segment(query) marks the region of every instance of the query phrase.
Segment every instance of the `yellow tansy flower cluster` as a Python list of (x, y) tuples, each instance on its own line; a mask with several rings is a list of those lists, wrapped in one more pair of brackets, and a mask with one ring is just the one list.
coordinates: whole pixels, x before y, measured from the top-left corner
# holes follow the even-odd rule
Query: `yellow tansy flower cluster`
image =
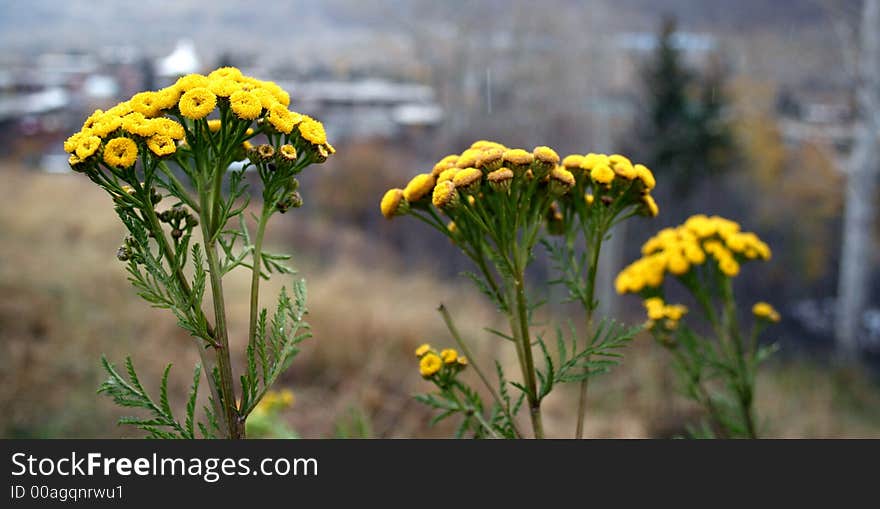
[(688, 311), (686, 306), (679, 304), (666, 304), (662, 298), (655, 297), (644, 300), (648, 320), (646, 327), (650, 330), (658, 327), (668, 331), (675, 330), (679, 322)]
[(766, 302), (759, 302), (753, 305), (752, 312), (756, 318), (775, 323), (779, 322), (781, 318), (780, 314), (776, 310), (773, 306)]
[(295, 396), (292, 390), (286, 388), (279, 391), (271, 390), (266, 393), (254, 409), (256, 413), (268, 414), (277, 412), (290, 407), (295, 403)]
[[(600, 203), (607, 205), (619, 196), (628, 195), (641, 202), (643, 214), (650, 216), (657, 216), (658, 208), (650, 194), (656, 183), (652, 173), (644, 165), (634, 164), (624, 156), (599, 154), (571, 155), (561, 160), (556, 151), (546, 146), (539, 146), (530, 151), (519, 148), (511, 148), (494, 141), (478, 140), (462, 153), (445, 156), (436, 163), (430, 171), (416, 175), (401, 189), (391, 189), (384, 195), (379, 210), (388, 219), (408, 213), (410, 206), (423, 207), (431, 205), (444, 212), (450, 212), (463, 203), (471, 204), (486, 193), (507, 194), (514, 182), (538, 182), (539, 188), (552, 197), (570, 196), (573, 189), (594, 188), (593, 193), (587, 195), (587, 204)], [(603, 197), (594, 201), (593, 195)]]
[(468, 359), (464, 356), (459, 355), (455, 349), (444, 349), (439, 352), (433, 349), (430, 344), (425, 343), (419, 346), (415, 351), (416, 358), (419, 358), (419, 370), (422, 377), (426, 378), (430, 378), (436, 375), (442, 378), (446, 378), (453, 377), (468, 365)]
[[(250, 122), (265, 118), (262, 128), (295, 137), (315, 148), (315, 160), (322, 160), (336, 151), (328, 142), (323, 125), (318, 121), (288, 110), (290, 95), (275, 83), (246, 76), (234, 67), (222, 67), (207, 75), (191, 74), (181, 77), (171, 86), (155, 91), (141, 92), (105, 111), (99, 109), (87, 118), (81, 129), (64, 142), (64, 150), (70, 154), (69, 162), (76, 171), (92, 168), (102, 161), (115, 168), (127, 168), (133, 165), (139, 155), (149, 153), (157, 158), (174, 154), (187, 137), (196, 135), (196, 122), (206, 120), (209, 132), (215, 133), (221, 130), (221, 119), (205, 120), (217, 111), (218, 106), (228, 107), (235, 119)], [(248, 130), (247, 136), (254, 135), (254, 130)]]
[(660, 287), (667, 273), (677, 277), (684, 277), (697, 267), (710, 263), (726, 277), (736, 277), (739, 273), (741, 263), (752, 260), (769, 260), (772, 254), (770, 248), (754, 233), (741, 231), (740, 225), (734, 221), (717, 216), (708, 217), (701, 214), (692, 216), (683, 224), (677, 227), (663, 229), (642, 245), (642, 257), (625, 268), (618, 275), (614, 285), (619, 293), (639, 293), (647, 289)]

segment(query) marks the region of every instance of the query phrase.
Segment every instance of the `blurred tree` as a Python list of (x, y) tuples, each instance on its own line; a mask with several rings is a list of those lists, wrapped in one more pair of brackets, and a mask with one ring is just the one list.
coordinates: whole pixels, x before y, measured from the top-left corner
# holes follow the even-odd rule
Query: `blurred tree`
[(875, 200), (878, 174), (880, 170), (880, 148), (877, 143), (880, 130), (880, 14), (880, 0), (865, 0), (862, 7), (859, 43), (854, 42), (855, 37), (843, 44), (844, 61), (854, 79), (858, 115), (854, 133), (854, 145), (847, 167), (847, 179), (845, 205), (843, 221), (836, 324), (836, 339), (841, 357), (856, 358), (859, 350), (860, 321), (868, 302), (872, 266), (875, 259), (872, 248), (873, 242), (875, 218), (877, 210)]
[(663, 20), (655, 54), (643, 70), (645, 97), (644, 120), (639, 123), (638, 136), (648, 166), (654, 170), (667, 189), (675, 189), (675, 200), (686, 200), (699, 180), (708, 175), (723, 171), (732, 165), (734, 145), (729, 126), (724, 117), (727, 101), (724, 94), (724, 75), (719, 64), (702, 74), (686, 67), (676, 43), (676, 20), (668, 16)]

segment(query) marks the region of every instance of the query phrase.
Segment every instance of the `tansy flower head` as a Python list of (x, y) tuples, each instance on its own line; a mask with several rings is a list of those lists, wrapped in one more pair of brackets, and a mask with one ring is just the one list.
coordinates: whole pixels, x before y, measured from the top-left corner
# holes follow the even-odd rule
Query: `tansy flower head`
[(503, 151), (507, 149), (503, 144), (497, 142), (486, 140), (479, 140), (472, 143), (470, 148), (480, 150), (497, 149)]
[(179, 102), (179, 108), (182, 115), (187, 118), (194, 120), (202, 119), (212, 112), (216, 105), (216, 95), (206, 88), (202, 87), (198, 87), (189, 90), (182, 95)]
[(584, 157), (581, 163), (581, 168), (589, 172), (595, 167), (601, 165), (605, 165), (610, 167), (610, 162), (607, 156), (603, 154), (589, 153), (584, 156)]
[(300, 133), (303, 138), (314, 145), (322, 145), (327, 143), (326, 133), (322, 123), (304, 115), (302, 121), (298, 127)]
[(446, 180), (437, 184), (434, 188), (432, 196), (432, 204), (437, 208), (443, 210), (450, 210), (455, 208), (459, 202), (459, 198), (455, 186), (452, 181)]
[(440, 352), (441, 358), (445, 364), (451, 364), (455, 363), (458, 357), (458, 352), (454, 349), (445, 349)]
[(491, 189), (497, 192), (508, 192), (511, 186), (511, 183), (514, 177), (513, 171), (508, 168), (500, 168), (487, 175), (487, 180)]
[(104, 148), (103, 157), (105, 163), (110, 166), (121, 168), (127, 168), (131, 166), (135, 163), (137, 156), (137, 146), (134, 141), (128, 138), (120, 137), (109, 140)]
[(149, 118), (157, 116), (162, 110), (159, 99), (157, 96), (156, 92), (147, 91), (135, 94), (129, 101), (133, 111), (140, 113), (146, 117)]
[(267, 118), (270, 124), (278, 131), (285, 134), (289, 134), (298, 123), (302, 121), (302, 116), (297, 113), (289, 111), (286, 106), (278, 103), (270, 107), (269, 114)]
[(458, 158), (455, 163), (456, 167), (463, 169), (476, 166), (479, 160), (482, 155), (483, 151), (478, 149), (468, 149), (463, 152)]
[(444, 171), (455, 167), (455, 163), (459, 156), (457, 155), (448, 155), (436, 163), (433, 168), (431, 172), (433, 176), (437, 177)]
[(211, 80), (218, 80), (224, 78), (234, 80), (238, 80), (243, 77), (242, 73), (238, 68), (231, 66), (227, 66), (218, 68), (212, 71), (208, 74), (207, 78)]
[(188, 74), (178, 79), (174, 86), (181, 92), (184, 93), (195, 88), (207, 88), (209, 84), (209, 78), (200, 74)]
[(482, 172), (475, 168), (465, 168), (455, 174), (453, 181), (456, 188), (467, 194), (472, 194), (478, 191), (480, 182), (483, 176)]
[(66, 139), (63, 145), (65, 152), (70, 153), (74, 153), (79, 145), (83, 138), (90, 136), (91, 134), (89, 130), (82, 130), (75, 133)]
[(443, 363), (441, 358), (436, 353), (428, 353), (420, 359), (419, 367), (421, 376), (427, 378), (437, 373), (441, 368)]
[(164, 135), (175, 140), (182, 140), (185, 136), (185, 131), (183, 126), (179, 123), (169, 118), (162, 117), (150, 121), (151, 126), (156, 134)]
[(502, 164), (503, 151), (495, 146), (491, 148), (487, 148), (477, 159), (475, 167), (488, 174), (500, 168)]
[(429, 343), (425, 343), (421, 345), (415, 350), (415, 354), (417, 357), (421, 357), (430, 351), (431, 351), (431, 347)]
[(279, 153), (282, 159), (291, 162), (297, 160), (297, 151), (292, 145), (288, 144), (283, 144), (279, 149)]
[(170, 155), (176, 151), (176, 145), (173, 139), (167, 135), (157, 134), (149, 138), (147, 142), (148, 148), (156, 155), (161, 157), (162, 156)]
[(96, 152), (101, 147), (101, 139), (97, 136), (89, 135), (80, 138), (79, 142), (75, 151), (77, 156), (81, 160), (85, 160)]
[(644, 206), (644, 210), (647, 216), (652, 217), (656, 217), (659, 213), (659, 208), (654, 198), (650, 195), (644, 195), (642, 198), (642, 203)]
[(533, 150), (534, 160), (531, 168), (536, 177), (540, 179), (550, 173), (559, 163), (560, 159), (557, 153), (552, 148), (545, 146), (538, 146)]
[(443, 171), (437, 176), (437, 183), (453, 179), (456, 173), (462, 170), (458, 168), (450, 168)]
[(584, 170), (583, 166), (584, 160), (584, 156), (576, 154), (572, 154), (565, 157), (562, 161), (562, 166), (567, 170), (574, 175), (578, 177), (584, 174)]
[(637, 173), (631, 161), (623, 155), (616, 154), (608, 156), (611, 167), (615, 173), (625, 179), (630, 180), (636, 178)]
[(650, 169), (645, 166), (641, 164), (637, 164), (634, 166), (636, 173), (636, 177), (641, 181), (643, 186), (646, 191), (651, 191), (656, 185), (656, 181), (654, 176)]
[(264, 161), (270, 161), (274, 158), (275, 154), (275, 148), (268, 144), (262, 144), (256, 147), (256, 151), (260, 159)]
[(530, 167), (534, 159), (534, 155), (522, 149), (512, 149), (504, 152), (503, 157), (503, 164), (514, 172), (515, 177), (521, 177)]
[(411, 179), (402, 192), (405, 199), (411, 203), (417, 202), (428, 195), (432, 190), (435, 184), (435, 179), (429, 173), (417, 175)]
[(615, 174), (613, 170), (607, 165), (595, 165), (590, 171), (590, 177), (595, 182), (606, 187), (610, 185), (614, 178)]
[(732, 256), (728, 256), (718, 260), (718, 265), (721, 272), (728, 277), (735, 277), (739, 274), (740, 268), (739, 264)]
[(280, 86), (273, 82), (269, 81), (260, 81), (259, 86), (270, 93), (276, 101), (286, 108), (290, 105), (290, 97), (287, 91), (283, 90)]
[(228, 78), (221, 78), (211, 79), (209, 76), (209, 82), (208, 89), (218, 97), (226, 98), (231, 96), (232, 94), (241, 89), (241, 85), (237, 82)]
[(245, 120), (253, 120), (259, 117), (262, 111), (262, 106), (260, 100), (252, 93), (241, 90), (237, 90), (230, 95), (230, 107), (235, 115), (239, 118)]
[(210, 132), (213, 133), (219, 132), (220, 129), (222, 125), (221, 120), (217, 119), (212, 119), (207, 121), (207, 124)]
[(403, 190), (398, 188), (387, 190), (382, 199), (380, 205), (380, 210), (383, 216), (387, 219), (392, 219), (394, 216), (406, 214), (409, 210), (409, 205), (404, 196)]
[(752, 311), (755, 317), (759, 319), (765, 320), (776, 323), (780, 321), (781, 318), (779, 314), (773, 307), (773, 306), (766, 302), (759, 302), (753, 305)]
[(557, 196), (561, 196), (569, 192), (575, 185), (575, 178), (570, 171), (560, 166), (558, 166), (550, 172), (550, 185), (549, 189), (551, 194)]

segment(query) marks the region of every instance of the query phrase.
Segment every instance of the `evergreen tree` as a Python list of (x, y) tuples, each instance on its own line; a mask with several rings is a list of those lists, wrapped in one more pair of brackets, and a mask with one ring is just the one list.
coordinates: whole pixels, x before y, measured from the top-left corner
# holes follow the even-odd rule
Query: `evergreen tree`
[(679, 199), (686, 199), (702, 177), (725, 170), (733, 164), (734, 151), (732, 133), (724, 117), (726, 106), (723, 74), (717, 65), (702, 75), (686, 67), (676, 43), (676, 22), (672, 17), (663, 21), (655, 54), (643, 70), (645, 94), (645, 112), (641, 118), (647, 119), (638, 130), (642, 151), (651, 168), (672, 188)]

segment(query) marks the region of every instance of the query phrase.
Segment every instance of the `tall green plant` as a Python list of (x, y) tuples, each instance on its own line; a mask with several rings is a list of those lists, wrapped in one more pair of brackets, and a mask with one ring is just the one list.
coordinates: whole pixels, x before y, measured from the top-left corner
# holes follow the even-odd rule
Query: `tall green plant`
[[(311, 335), (306, 321), (305, 282), (296, 279), (289, 290), (283, 287), (271, 314), (259, 304), (259, 284), (274, 274), (296, 274), (285, 262), (290, 256), (270, 253), (262, 247), (269, 218), (302, 204), (296, 176), (309, 165), (324, 162), (333, 151), (320, 122), (288, 110), (290, 96), (276, 84), (245, 76), (237, 69), (225, 66), (206, 75), (192, 74), (159, 91), (142, 92), (106, 111), (97, 110), (65, 144), (73, 170), (84, 174), (111, 195), (119, 218), (129, 232), (117, 254), (138, 294), (152, 306), (171, 310), (181, 327), (193, 337), (202, 362), (195, 370), (183, 424), (172, 414), (167, 392), (170, 363), (161, 378), (158, 402), (147, 394), (129, 357), (121, 374), (107, 359), (102, 360), (109, 377), (98, 390), (122, 406), (146, 409), (149, 416), (122, 419), (158, 438), (195, 438), (197, 393), (202, 370), (210, 389), (210, 404), (205, 409), (205, 422), (197, 424), (203, 437), (244, 438), (246, 419), (299, 351), (299, 344)], [(250, 312), (244, 371), (238, 375), (233, 372), (223, 278), (238, 267), (251, 271)], [(245, 219), (250, 199), (246, 174), (251, 170), (260, 182), (262, 199), (253, 236)], [(266, 143), (252, 146), (258, 138)]]

